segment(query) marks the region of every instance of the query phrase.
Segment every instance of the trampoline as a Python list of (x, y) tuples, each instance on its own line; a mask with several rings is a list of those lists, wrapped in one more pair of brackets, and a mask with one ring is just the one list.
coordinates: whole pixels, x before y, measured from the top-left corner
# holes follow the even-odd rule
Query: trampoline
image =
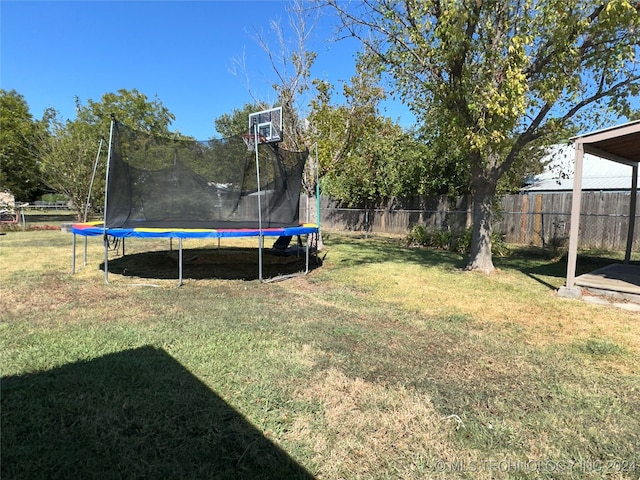
[(106, 176), (104, 219), (98, 222), (75, 223), (70, 227), (73, 235), (72, 270), (75, 274), (76, 236), (85, 237), (85, 263), (87, 237), (103, 237), (105, 282), (108, 283), (108, 252), (110, 239), (145, 238), (160, 238), (177, 239), (179, 247), (178, 286), (183, 282), (183, 240), (189, 239), (247, 237), (258, 237), (258, 279), (263, 282), (262, 263), (265, 237), (306, 237), (304, 274), (308, 273), (313, 240), (319, 232), (319, 225), (299, 222), (299, 203), (304, 165), (309, 153), (284, 151), (277, 143), (259, 143), (256, 130), (255, 143), (249, 144), (241, 137), (200, 142), (189, 139), (156, 136), (130, 129), (112, 118)]

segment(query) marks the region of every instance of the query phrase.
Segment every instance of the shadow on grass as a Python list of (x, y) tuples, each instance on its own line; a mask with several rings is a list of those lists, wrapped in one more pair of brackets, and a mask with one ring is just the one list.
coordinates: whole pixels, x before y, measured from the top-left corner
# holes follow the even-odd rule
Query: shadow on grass
[[(559, 288), (545, 281), (543, 277), (551, 277), (561, 279), (567, 278), (567, 253), (558, 258), (552, 258), (550, 252), (542, 248), (536, 247), (522, 247), (512, 249), (510, 254), (502, 258), (498, 257), (493, 261), (498, 268), (517, 270), (552, 290)], [(595, 271), (609, 265), (622, 262), (622, 258), (614, 252), (601, 251), (590, 251), (578, 254), (576, 266), (576, 276)], [(640, 264), (636, 260), (630, 264)]]
[(329, 247), (328, 257), (332, 257), (331, 248), (336, 247), (340, 249), (341, 255), (340, 264), (348, 266), (367, 263), (398, 262), (413, 263), (428, 266), (442, 266), (454, 269), (465, 268), (468, 256), (448, 251), (425, 248), (416, 248), (408, 247), (405, 239), (358, 235), (343, 236), (339, 235), (326, 235), (325, 240)]
[(109, 479), (113, 478), (214, 479), (274, 479), (291, 478), (310, 479), (314, 477), (265, 436), (241, 415), (164, 351), (150, 346), (108, 355), (89, 361), (70, 364), (47, 371), (2, 379), (2, 456), (1, 475), (3, 479)]
[[(319, 258), (311, 257), (309, 267), (310, 271), (322, 265), (322, 260), (326, 255), (329, 260), (341, 266), (354, 266), (371, 263), (391, 262), (408, 263), (457, 269), (463, 269), (466, 264), (466, 257), (457, 253), (423, 248), (409, 248), (403, 240), (384, 237), (325, 234), (327, 250), (319, 252)], [(183, 249), (183, 279), (213, 279), (252, 280), (258, 279), (258, 248), (223, 247), (219, 249)], [(109, 260), (109, 273), (141, 278), (160, 279), (178, 279), (178, 252), (174, 251), (153, 251), (131, 254)], [(297, 256), (284, 256), (274, 255), (269, 249), (265, 249), (263, 260), (263, 278), (268, 279), (283, 275), (290, 275), (304, 272), (305, 266), (304, 252)], [(104, 263), (99, 266), (104, 271)]]
[[(259, 261), (257, 248), (243, 248), (226, 247), (219, 249), (183, 249), (183, 279), (212, 279), (257, 280), (259, 276)], [(110, 259), (108, 265), (109, 273), (142, 278), (159, 279), (177, 279), (179, 274), (179, 258), (177, 250), (171, 251), (154, 251), (131, 254), (127, 254), (118, 258)], [(276, 255), (265, 249), (263, 257), (263, 278), (268, 279), (283, 275), (303, 274), (305, 269), (305, 262), (304, 251), (297, 255), (288, 256)], [(311, 257), (309, 263), (310, 271), (320, 266), (321, 260)], [(100, 269), (104, 271), (104, 263), (100, 263)]]

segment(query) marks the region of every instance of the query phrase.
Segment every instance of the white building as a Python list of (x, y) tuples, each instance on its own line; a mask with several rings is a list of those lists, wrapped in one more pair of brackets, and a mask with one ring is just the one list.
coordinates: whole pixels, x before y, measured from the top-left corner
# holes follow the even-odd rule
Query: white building
[[(550, 148), (550, 152), (541, 161), (546, 164), (543, 173), (535, 176), (527, 182), (527, 186), (522, 189), (523, 192), (534, 193), (572, 191), (574, 179), (575, 150), (573, 145), (555, 145)], [(627, 165), (619, 163), (586, 153), (583, 158), (582, 191), (631, 191), (632, 169)]]

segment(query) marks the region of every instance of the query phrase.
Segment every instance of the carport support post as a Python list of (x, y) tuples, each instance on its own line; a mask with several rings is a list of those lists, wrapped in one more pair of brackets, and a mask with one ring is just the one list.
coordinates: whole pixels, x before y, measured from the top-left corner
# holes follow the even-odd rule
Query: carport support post
[(570, 226), (570, 230), (569, 247), (567, 269), (566, 288), (570, 293), (575, 291), (574, 287), (577, 261), (577, 252), (579, 236), (580, 217), (581, 209), (582, 186), (584, 145), (578, 141), (575, 144), (575, 163)]
[(627, 242), (626, 247), (624, 263), (629, 264), (631, 258), (631, 254), (634, 236), (636, 217), (637, 191), (638, 183), (638, 162), (632, 166), (633, 171), (630, 200), (629, 219)]

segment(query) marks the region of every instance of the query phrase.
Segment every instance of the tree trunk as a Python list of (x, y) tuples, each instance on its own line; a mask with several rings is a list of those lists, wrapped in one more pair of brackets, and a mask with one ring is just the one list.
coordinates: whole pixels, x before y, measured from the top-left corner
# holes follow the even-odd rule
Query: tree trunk
[(473, 226), (470, 253), (470, 257), (465, 270), (472, 270), (481, 271), (488, 274), (496, 270), (492, 261), (491, 239), (492, 229), (491, 222), (492, 218), (493, 204), (495, 196), (497, 181), (492, 179), (490, 175), (486, 175), (486, 172), (481, 173), (476, 171), (472, 175)]

